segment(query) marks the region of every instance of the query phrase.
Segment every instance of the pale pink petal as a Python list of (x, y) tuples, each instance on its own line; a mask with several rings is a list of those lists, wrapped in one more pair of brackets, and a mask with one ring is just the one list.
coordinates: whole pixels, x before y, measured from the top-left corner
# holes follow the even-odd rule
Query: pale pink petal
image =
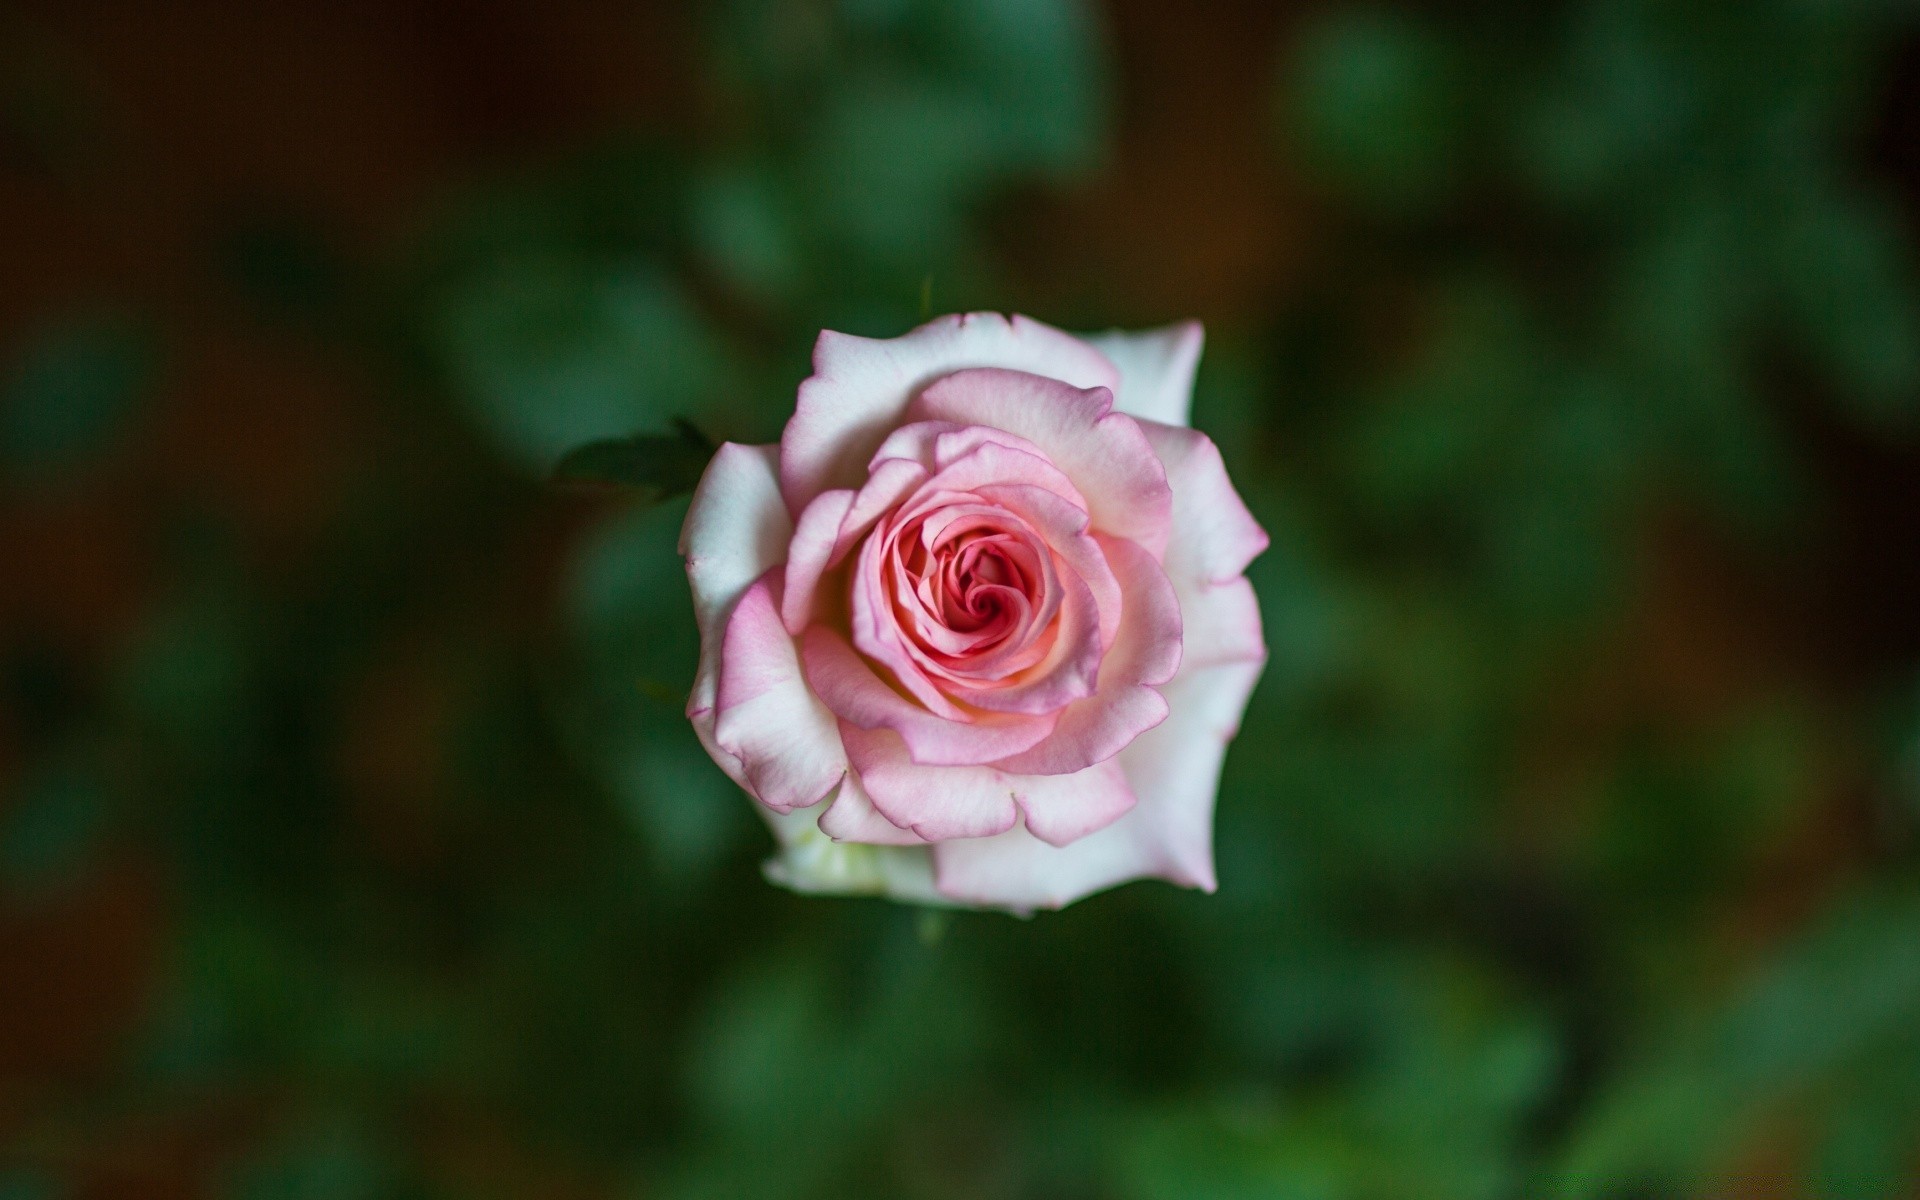
[(1065, 505), (1082, 513), (1078, 523), (1083, 528), (1087, 521), (1087, 502), (1068, 477), (1033, 446), (1013, 447), (996, 440), (986, 440), (970, 429), (943, 436), (936, 443), (936, 452), (942, 460), (939, 470), (928, 481), (927, 488), (956, 492), (975, 492), (983, 486), (1025, 485), (1049, 491)]
[(836, 841), (873, 845), (901, 846), (925, 844), (920, 836), (889, 821), (873, 804), (856, 773), (849, 771), (830, 805), (820, 814), (818, 828)]
[(1226, 748), (1238, 731), (1243, 712), (1264, 667), (1264, 659), (1185, 671), (1163, 689), (1172, 711), (1168, 720), (1139, 738), (1118, 757), (1141, 802), (1128, 819), (1139, 826), (1138, 832), (1163, 848), (1167, 866), (1155, 872), (1172, 881), (1211, 892), (1216, 887), (1212, 849), (1213, 810)]
[[(854, 646), (892, 672), (895, 680), (935, 713), (951, 720), (964, 719), (955, 701), (994, 712), (1045, 714), (1093, 693), (1103, 653), (1118, 635), (1122, 593), (1100, 544), (1086, 534), (1087, 514), (1052, 488), (1027, 482), (979, 484), (979, 480), (1034, 479), (1052, 483), (1048, 464), (1022, 451), (988, 443), (971, 449), (927, 483), (927, 494), (937, 499), (969, 496), (943, 487), (973, 487), (976, 496), (993, 504), (955, 503), (928, 514), (919, 526), (921, 540), (931, 551), (959, 532), (1003, 529), (1023, 539), (1033, 530), (1045, 541), (1033, 548), (1042, 560), (1044, 583), (1031, 635), (1048, 634), (1049, 642), (1016, 639), (970, 660), (941, 659), (953, 636), (937, 626), (943, 609), (922, 580), (919, 590), (907, 587), (898, 555), (876, 540), (864, 547), (852, 594)], [(918, 640), (902, 635), (894, 605), (883, 600), (890, 570), (895, 596), (908, 606)], [(897, 519), (911, 522), (922, 502), (917, 498)], [(1030, 652), (1051, 647), (1044, 660)]]
[(1251, 584), (1243, 575), (1224, 582), (1195, 581), (1190, 579), (1174, 585), (1179, 598), (1185, 632), (1182, 662), (1183, 669), (1208, 667), (1235, 662), (1262, 661), (1266, 658), (1260, 609)]
[(1259, 609), (1250, 584), (1242, 576), (1247, 565), (1268, 546), (1268, 537), (1249, 512), (1228, 477), (1215, 444), (1202, 433), (1144, 421), (1141, 426), (1165, 464), (1174, 487), (1173, 524), (1175, 533), (1163, 563), (1185, 613), (1187, 662), (1195, 667), (1263, 659), (1265, 654)]
[(934, 905), (952, 905), (933, 886), (930, 857), (925, 846), (888, 846), (836, 841), (817, 827), (821, 808), (782, 814), (761, 808), (780, 845), (777, 853), (762, 866), (768, 881), (804, 894), (831, 895), (881, 895), (903, 902)]
[(719, 448), (696, 489), (680, 534), (679, 551), (684, 556), (701, 640), (701, 656), (687, 711), (702, 744), (729, 775), (745, 787), (745, 772), (736, 758), (713, 743), (713, 733), (719, 660), (724, 626), (741, 594), (767, 570), (783, 561), (792, 531), (791, 519), (779, 494), (778, 447), (726, 443)]
[(1115, 822), (1136, 805), (1136, 798), (1124, 772), (1115, 760), (1107, 760), (1070, 775), (1008, 776), (1009, 785), (1022, 812), (1026, 831), (1052, 846), (1065, 846)]
[(1118, 367), (1122, 381), (1115, 394), (1115, 409), (1135, 417), (1181, 427), (1189, 424), (1192, 387), (1204, 340), (1203, 328), (1197, 321), (1187, 321), (1156, 329), (1138, 332), (1114, 331), (1085, 338)]
[(847, 724), (866, 729), (889, 729), (901, 736), (916, 762), (932, 765), (969, 765), (994, 761), (1030, 747), (1044, 739), (1054, 728), (1055, 715), (982, 713), (970, 720), (951, 720), (934, 714), (890, 688), (839, 633), (814, 625), (800, 639), (806, 676), (818, 697)]
[(956, 903), (1026, 914), (1038, 909), (1058, 909), (1095, 892), (1135, 879), (1160, 876), (1171, 868), (1165, 854), (1146, 831), (1135, 827), (1142, 804), (1106, 827), (1065, 846), (1051, 846), (1024, 828), (1015, 828), (994, 837), (945, 841), (931, 847), (937, 890)]
[(793, 640), (780, 620), (775, 592), (780, 569), (770, 568), (737, 602), (723, 635), (712, 740), (740, 763), (748, 790), (770, 808), (780, 812), (814, 805), (836, 788), (847, 769), (835, 719), (807, 687)]
[(1254, 519), (1230, 481), (1217, 447), (1207, 436), (1195, 431), (1152, 422), (1140, 422), (1140, 427), (1163, 465), (1172, 488), (1172, 522), (1175, 534), (1164, 561), (1170, 576), (1221, 582), (1237, 576), (1270, 544), (1266, 533)]
[(919, 391), (935, 379), (967, 367), (1000, 366), (1060, 379), (1078, 387), (1117, 387), (1120, 379), (1112, 364), (1083, 341), (1026, 317), (979, 313), (942, 317), (897, 339), (879, 340), (823, 331), (814, 351), (814, 375), (800, 386), (796, 410), (782, 437), (780, 469), (783, 493), (791, 512), (798, 513), (820, 492), (833, 487), (857, 487), (864, 475), (862, 468), (891, 431), (902, 423), (908, 404)]
[(1063, 382), (1017, 370), (986, 368), (954, 372), (930, 384), (908, 410), (914, 418), (991, 426), (1032, 442), (1082, 492), (1095, 529), (1140, 543), (1157, 557), (1167, 546), (1171, 499), (1164, 467), (1134, 418), (1112, 411), (1111, 392), (1105, 388), (1082, 389)]
[(1121, 585), (1123, 597), (1120, 635), (1100, 667), (1099, 687), (1093, 696), (1074, 702), (1061, 711), (1053, 734), (1032, 748), (994, 763), (1009, 773), (1033, 775), (1069, 775), (1111, 757), (1166, 718), (1169, 708), (1156, 687), (1173, 677), (1181, 662), (1182, 618), (1177, 594), (1157, 564), (1138, 546), (1120, 539), (1100, 538), (1100, 544)]
[(791, 518), (779, 499), (776, 446), (752, 446), (726, 442), (715, 453), (693, 495), (679, 540), (679, 551), (686, 561), (697, 616), (704, 636), (717, 634), (736, 599), (769, 568), (784, 561), (793, 530)]
[[(1002, 685), (970, 679), (967, 672), (938, 660), (938, 635), (921, 635), (934, 646), (918, 644), (901, 629), (896, 602), (912, 608), (912, 629), (938, 622), (939, 602), (909, 586), (900, 559), (887, 540), (899, 531), (876, 536), (863, 546), (851, 593), (852, 636), (856, 649), (886, 668), (896, 682), (933, 713), (951, 722), (968, 720), (959, 702), (998, 712), (1046, 714), (1092, 691), (1101, 652), (1117, 631), (1121, 594), (1099, 545), (1083, 533), (1087, 515), (1051, 490), (1024, 484), (980, 488), (980, 497), (998, 504), (958, 503), (936, 510), (920, 524), (921, 540), (933, 548), (954, 531), (1001, 528), (1024, 537), (1026, 528), (1036, 528), (1047, 541), (1035, 551), (1066, 565), (1069, 574), (1057, 578), (1049, 564), (1041, 616), (1050, 618), (1056, 607), (1065, 615), (1051, 634), (1052, 658)], [(978, 470), (981, 459), (1005, 454), (1007, 466), (1032, 457), (996, 446), (982, 446), (954, 468)], [(1014, 643), (1005, 662), (988, 653), (974, 665), (983, 670), (1000, 662), (1009, 668), (1032, 661), (1023, 643)], [(973, 497), (936, 490), (938, 477), (928, 485), (928, 495), (940, 500)], [(917, 499), (897, 520), (911, 521), (921, 501)], [(888, 601), (889, 574), (895, 601)]]
[(886, 669), (892, 680), (937, 719), (953, 722), (965, 721), (966, 715), (928, 675), (912, 651), (898, 623), (888, 592), (887, 575), (894, 575), (894, 593), (905, 592), (904, 572), (896, 554), (889, 554), (890, 535), (883, 530), (868, 538), (861, 548), (850, 594), (850, 633), (854, 647)]
[(1062, 600), (1052, 654), (1020, 675), (1019, 683), (975, 683), (950, 671), (947, 676), (951, 693), (969, 705), (995, 712), (1037, 714), (1053, 714), (1069, 704), (1095, 694), (1102, 657), (1098, 611), (1093, 593), (1077, 575), (1061, 579)]
[(1122, 589), (1103, 546), (1103, 539), (1088, 535), (1088, 514), (1047, 490), (1029, 487), (993, 485), (976, 490), (982, 499), (994, 501), (1019, 514), (1043, 536), (1066, 570), (1083, 581), (1090, 590), (1098, 608), (1101, 646), (1110, 647), (1118, 635), (1124, 601)]
[(890, 825), (908, 828), (929, 841), (993, 836), (1012, 827), (1017, 810), (1031, 835), (1062, 846), (1120, 819), (1136, 803), (1127, 779), (1117, 763), (1103, 763), (1072, 776), (1018, 776), (989, 767), (931, 767), (915, 763), (898, 737), (887, 731), (868, 731), (842, 726), (850, 758), (872, 804)]
[(876, 451), (869, 464), (869, 471), (875, 471), (889, 461), (900, 460), (919, 464), (930, 474), (950, 465), (982, 445), (991, 444), (1025, 453), (1046, 460), (1046, 455), (1034, 444), (1009, 432), (982, 425), (969, 425), (949, 421), (927, 420), (910, 422), (892, 431)]
[(993, 837), (945, 841), (932, 847), (938, 891), (954, 902), (1021, 912), (1062, 907), (1095, 892), (1136, 879), (1153, 877), (1210, 892), (1216, 887), (1212, 850), (1213, 807), (1224, 755), (1261, 668), (1261, 663), (1241, 663), (1183, 673), (1165, 687), (1173, 716), (1134, 741), (1117, 759), (1137, 799), (1135, 807), (1108, 825), (1064, 846), (1051, 846), (1023, 827)]
[(783, 623), (790, 634), (796, 636), (815, 619), (815, 593), (821, 577), (829, 568), (843, 523), (854, 503), (855, 493), (844, 488), (821, 493), (802, 512), (791, 541), (785, 566), (781, 613)]
[(987, 767), (927, 766), (916, 762), (904, 741), (892, 729), (865, 729), (843, 721), (841, 735), (861, 781), (875, 808), (892, 824), (910, 830), (931, 843), (946, 839), (988, 837), (1013, 827), (1018, 815), (1016, 791), (1005, 784), (1008, 777)]
[(876, 462), (867, 481), (860, 489), (836, 536), (834, 562), (844, 558), (856, 542), (925, 483), (928, 473), (926, 468), (910, 460), (890, 459)]

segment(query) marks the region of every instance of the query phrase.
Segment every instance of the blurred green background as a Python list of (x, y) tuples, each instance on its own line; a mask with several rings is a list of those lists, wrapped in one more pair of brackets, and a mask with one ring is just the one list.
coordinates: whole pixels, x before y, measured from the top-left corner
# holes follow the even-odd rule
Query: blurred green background
[[(1888, 0), (1575, 0), (1400, 4), (1129, 0), (336, 0), (8, 0), (0, 20), (0, 1197), (1251, 1200), (1920, 1196), (1920, 7)], [(1073, 329), (1207, 321), (1196, 411), (1275, 543), (1255, 567), (1273, 658), (1229, 762), (1218, 815), (1219, 895), (1140, 883), (1030, 921), (786, 895), (757, 876), (771, 840), (681, 717), (696, 645), (675, 539), (685, 502), (549, 484), (555, 457), (587, 439), (694, 424), (716, 439), (773, 440), (821, 327), (883, 336), (968, 307), (1022, 311)]]

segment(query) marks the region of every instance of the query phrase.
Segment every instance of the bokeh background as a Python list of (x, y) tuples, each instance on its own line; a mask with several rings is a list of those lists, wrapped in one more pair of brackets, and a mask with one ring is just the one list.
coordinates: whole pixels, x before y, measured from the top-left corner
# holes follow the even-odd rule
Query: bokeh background
[[(1279, 1200), (1920, 1196), (1920, 9), (1890, 0), (1613, 0), (1276, 4), (1258, 0), (327, 0), (7, 0), (0, 27), (0, 1198), (64, 1197)], [(758, 877), (771, 840), (680, 716), (696, 646), (675, 539), (686, 501), (551, 483), (555, 458), (584, 441), (693, 423), (714, 439), (772, 440), (822, 327), (884, 336), (966, 307), (1022, 311), (1073, 329), (1207, 322), (1196, 412), (1275, 541), (1254, 569), (1273, 652), (1220, 796), (1218, 896), (1140, 883), (1031, 920), (789, 896)]]

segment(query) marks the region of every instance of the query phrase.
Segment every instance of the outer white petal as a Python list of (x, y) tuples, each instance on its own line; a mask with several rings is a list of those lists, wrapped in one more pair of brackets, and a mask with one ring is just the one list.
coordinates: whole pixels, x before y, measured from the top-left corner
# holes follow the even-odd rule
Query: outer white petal
[(678, 544), (686, 565), (701, 641), (700, 660), (686, 710), (699, 738), (715, 761), (741, 786), (748, 786), (739, 760), (716, 744), (714, 734), (719, 665), (725, 625), (742, 593), (767, 570), (784, 560), (793, 525), (780, 495), (778, 479), (778, 447), (726, 443), (715, 453), (694, 493)]
[(1117, 366), (1122, 380), (1115, 397), (1115, 408), (1126, 414), (1175, 426), (1189, 425), (1193, 384), (1204, 341), (1203, 327), (1196, 321), (1186, 321), (1157, 329), (1135, 332), (1116, 330), (1084, 338)]
[(1264, 658), (1187, 671), (1164, 688), (1172, 714), (1166, 722), (1143, 735), (1118, 756), (1141, 801), (1135, 814), (1167, 861), (1166, 879), (1211, 892), (1216, 888), (1212, 848), (1212, 824), (1219, 779), (1227, 747), (1237, 733), (1245, 709), (1266, 663)]
[(1058, 379), (1079, 388), (1116, 387), (1120, 378), (1112, 363), (1083, 340), (1028, 318), (987, 312), (942, 317), (896, 339), (871, 339), (828, 331), (821, 334), (814, 351), (814, 375), (801, 385), (795, 412), (780, 442), (783, 493), (792, 512), (801, 512), (817, 493), (832, 487), (859, 487), (871, 455), (900, 423), (909, 402), (932, 380), (968, 367), (999, 367)]
[(943, 842), (933, 847), (938, 887), (956, 902), (1024, 911), (1057, 907), (1133, 878), (1156, 877), (1210, 891), (1215, 887), (1212, 847), (1212, 817), (1223, 758), (1266, 660), (1259, 608), (1242, 571), (1268, 542), (1228, 480), (1217, 449), (1203, 434), (1146, 419), (1140, 424), (1165, 465), (1173, 492), (1172, 533), (1164, 565), (1178, 598), (1185, 632), (1180, 670), (1158, 689), (1167, 703), (1167, 719), (1138, 736), (1116, 756), (1137, 798), (1136, 806), (1112, 824), (1062, 847), (1049, 846), (1020, 826), (996, 837)]
[(819, 815), (819, 825), (822, 831), (837, 841), (883, 846), (923, 846), (925, 841), (916, 834), (891, 822), (874, 804), (857, 772), (848, 772), (832, 801)]
[(1211, 892), (1216, 887), (1211, 842), (1213, 807), (1224, 756), (1263, 663), (1244, 662), (1185, 673), (1163, 688), (1172, 711), (1167, 721), (1143, 734), (1118, 757), (1139, 801), (1134, 809), (1106, 827), (1062, 847), (1050, 846), (1021, 827), (990, 838), (947, 841), (932, 846), (938, 890), (952, 902), (1024, 912), (1059, 908), (1095, 892), (1138, 878), (1155, 877)]
[(1269, 539), (1232, 486), (1216, 445), (1202, 433), (1144, 420), (1140, 424), (1166, 468), (1173, 495), (1172, 535), (1163, 564), (1180, 600), (1184, 629), (1183, 670), (1265, 658), (1258, 603), (1242, 572), (1267, 547)]
[(768, 808), (781, 811), (814, 806), (837, 789), (848, 767), (836, 720), (809, 688), (794, 640), (780, 620), (776, 599), (781, 569), (775, 566), (738, 599), (723, 636), (712, 741), (738, 761), (752, 795)]
[(831, 804), (785, 814), (766, 813), (782, 849), (762, 868), (769, 881), (803, 894), (884, 896), (897, 901), (945, 906), (953, 904), (934, 888), (932, 863), (925, 847), (870, 845), (835, 841), (817, 827), (817, 818), (839, 803), (837, 799)]

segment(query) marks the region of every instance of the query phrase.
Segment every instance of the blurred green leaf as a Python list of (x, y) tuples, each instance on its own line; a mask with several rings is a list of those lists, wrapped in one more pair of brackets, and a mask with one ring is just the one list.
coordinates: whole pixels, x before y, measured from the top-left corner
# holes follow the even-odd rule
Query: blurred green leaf
[(53, 1178), (44, 1173), (24, 1168), (0, 1168), (0, 1200), (54, 1200), (67, 1194), (67, 1190), (59, 1186)]
[(1920, 412), (1920, 291), (1916, 291), (1910, 248), (1903, 244), (1895, 215), (1886, 206), (1816, 192), (1798, 199), (1774, 241), (1785, 303), (1820, 362), (1834, 376), (1842, 400), (1868, 420), (1910, 427)]
[(1714, 78), (1676, 29), (1685, 29), (1686, 18), (1657, 4), (1602, 1), (1570, 6), (1557, 16), (1571, 26), (1566, 37), (1541, 57), (1536, 92), (1507, 108), (1518, 149), (1518, 166), (1551, 200), (1588, 206), (1601, 198), (1626, 208), (1657, 207), (1662, 187), (1693, 178), (1673, 160), (1701, 150), (1701, 128)]
[(1281, 76), (1283, 125), (1298, 142), (1301, 159), (1338, 187), (1367, 202), (1392, 210), (1422, 207), (1442, 198), (1457, 182), (1464, 150), (1466, 96), (1456, 52), (1441, 29), (1407, 12), (1389, 9), (1347, 9), (1324, 16), (1297, 35)]
[(692, 206), (695, 238), (705, 254), (729, 281), (759, 301), (785, 300), (806, 284), (798, 231), (794, 230), (795, 206), (771, 172), (748, 165), (731, 165), (705, 173), (694, 185)]
[(1610, 1083), (1573, 1138), (1560, 1166), (1560, 1192), (1568, 1196), (1605, 1196), (1625, 1180), (1681, 1188), (1697, 1187), (1745, 1146), (1758, 1121), (1819, 1087), (1850, 1089), (1891, 1063), (1881, 1056), (1898, 1051), (1898, 1069), (1910, 1075), (1919, 1067), (1910, 1035), (1920, 1007), (1920, 905), (1910, 887), (1893, 886), (1845, 898), (1824, 915), (1814, 930), (1760, 972), (1721, 1009), (1675, 1033), (1671, 1042)]
[(0, 877), (11, 887), (39, 891), (79, 873), (113, 815), (114, 805), (102, 764), (90, 747), (77, 747), (64, 754), (54, 756), (23, 777), (0, 809)]
[(445, 293), (437, 307), (433, 327), (438, 354), (462, 401), (501, 452), (524, 467), (546, 472), (566, 452), (594, 439), (618, 437), (700, 411), (723, 373), (716, 337), (675, 284), (655, 268), (537, 255), (502, 260)]
[(677, 418), (673, 435), (637, 434), (622, 438), (590, 443), (567, 452), (553, 470), (554, 482), (566, 484), (603, 484), (636, 490), (655, 502), (693, 491), (714, 452), (714, 444), (687, 420)]
[(117, 685), (120, 701), (145, 727), (155, 731), (175, 747), (199, 755), (215, 756), (240, 750), (259, 713), (248, 706), (258, 664), (256, 616), (239, 586), (223, 580), (211, 580), (185, 589), (152, 609), (121, 660)]
[(156, 355), (153, 333), (140, 318), (122, 311), (80, 313), (30, 329), (14, 346), (0, 395), (0, 468), (18, 478), (45, 481), (72, 470), (107, 450), (124, 429), (152, 384)]
[(603, 775), (613, 786), (636, 835), (647, 845), (654, 866), (661, 878), (687, 884), (703, 881), (749, 829), (752, 815), (736, 785), (718, 770), (687, 729), (676, 729), (656, 735), (630, 734), (626, 739), (615, 738), (597, 761)]
[(389, 1167), (365, 1138), (346, 1128), (322, 1125), (293, 1131), (284, 1136), (282, 1144), (238, 1166), (228, 1187), (222, 1193), (224, 1200), (369, 1200), (393, 1194)]
[[(637, 694), (643, 679), (671, 693), (674, 718), (692, 680), (694, 661), (693, 608), (677, 541), (685, 510), (684, 504), (636, 505), (610, 517), (592, 532), (573, 561), (566, 597), (570, 624), (582, 641), (592, 671)], [(663, 628), (682, 631), (685, 636), (667, 639), (658, 635)]]

